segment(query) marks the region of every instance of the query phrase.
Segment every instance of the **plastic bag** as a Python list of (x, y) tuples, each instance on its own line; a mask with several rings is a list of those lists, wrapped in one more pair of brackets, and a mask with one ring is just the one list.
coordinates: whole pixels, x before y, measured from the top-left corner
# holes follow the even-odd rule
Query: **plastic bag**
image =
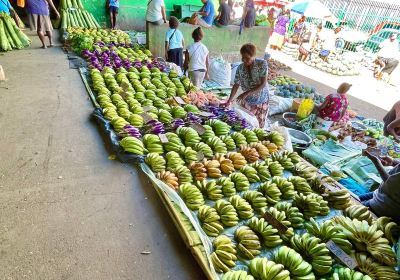
[(258, 120), (254, 114), (248, 110), (244, 108), (235, 102), (234, 102), (232, 106), (232, 108), (240, 117), (244, 119), (254, 128), (259, 128), (259, 124)]
[(269, 110), (268, 115), (270, 116), (286, 112), (291, 108), (293, 103), (293, 99), (280, 97), (281, 96), (271, 95), (270, 94), (269, 106)]
[(285, 141), (283, 146), (283, 150), (284, 149), (291, 152), (293, 151), (293, 148), (291, 138), (287, 128), (283, 126), (280, 126), (278, 122), (276, 122), (272, 124), (270, 128), (271, 131), (276, 131), (278, 132), (284, 137)]
[(209, 65), (209, 78), (222, 86), (226, 87), (230, 87), (231, 77), (231, 67), (230, 63), (226, 62), (220, 57), (221, 58), (212, 59)]
[(297, 112), (297, 116), (300, 120), (305, 118), (310, 115), (314, 107), (314, 103), (312, 99), (304, 99), (301, 103)]

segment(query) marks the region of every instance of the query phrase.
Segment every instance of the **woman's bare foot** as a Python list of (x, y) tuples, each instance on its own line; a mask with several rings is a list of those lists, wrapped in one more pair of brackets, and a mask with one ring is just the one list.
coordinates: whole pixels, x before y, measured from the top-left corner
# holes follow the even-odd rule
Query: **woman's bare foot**
[(47, 49), (47, 46), (44, 45), (40, 48), (44, 49)]

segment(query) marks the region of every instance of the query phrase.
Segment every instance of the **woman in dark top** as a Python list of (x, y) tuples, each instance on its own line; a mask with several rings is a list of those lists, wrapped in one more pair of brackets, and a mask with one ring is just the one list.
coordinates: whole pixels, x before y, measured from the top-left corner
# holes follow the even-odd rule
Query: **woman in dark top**
[(218, 8), (219, 13), (216, 20), (216, 25), (219, 26), (225, 26), (229, 25), (231, 13), (231, 8), (227, 2), (226, 0), (220, 0), (220, 5), (219, 10)]
[(244, 25), (246, 28), (250, 28), (254, 26), (255, 26), (256, 12), (255, 5), (253, 0), (246, 0), (244, 7), (242, 20), (244, 20)]

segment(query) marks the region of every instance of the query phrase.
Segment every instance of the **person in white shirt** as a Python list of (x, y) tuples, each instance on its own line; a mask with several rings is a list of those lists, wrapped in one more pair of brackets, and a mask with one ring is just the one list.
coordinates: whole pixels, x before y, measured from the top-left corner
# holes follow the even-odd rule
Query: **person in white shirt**
[(384, 73), (391, 75), (392, 73), (398, 65), (399, 63), (398, 56), (399, 58), (399, 42), (398, 42), (396, 34), (392, 34), (388, 39), (384, 41), (379, 45), (380, 49), (378, 53), (378, 57), (377, 62), (381, 67), (381, 69), (377, 75), (378, 79), (382, 77)]
[(166, 13), (164, 0), (149, 0), (147, 7), (146, 19), (147, 23), (150, 23), (156, 25), (160, 25), (164, 23), (166, 23)]
[(201, 88), (204, 79), (208, 79), (209, 52), (207, 48), (201, 41), (204, 36), (204, 34), (200, 26), (193, 31), (192, 36), (194, 43), (188, 46), (187, 50), (185, 52), (185, 60), (184, 65), (185, 73), (187, 69), (189, 73), (189, 78), (196, 87)]

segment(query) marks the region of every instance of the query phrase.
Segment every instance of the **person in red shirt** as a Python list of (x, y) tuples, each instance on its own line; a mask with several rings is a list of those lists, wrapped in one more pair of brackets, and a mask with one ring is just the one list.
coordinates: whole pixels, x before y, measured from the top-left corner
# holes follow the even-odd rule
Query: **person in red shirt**
[(349, 103), (347, 99), (346, 94), (350, 89), (352, 85), (347, 83), (342, 83), (338, 88), (336, 93), (328, 95), (322, 105), (320, 105), (318, 109), (319, 111), (318, 115), (321, 118), (328, 121), (338, 122), (341, 121), (346, 114)]

